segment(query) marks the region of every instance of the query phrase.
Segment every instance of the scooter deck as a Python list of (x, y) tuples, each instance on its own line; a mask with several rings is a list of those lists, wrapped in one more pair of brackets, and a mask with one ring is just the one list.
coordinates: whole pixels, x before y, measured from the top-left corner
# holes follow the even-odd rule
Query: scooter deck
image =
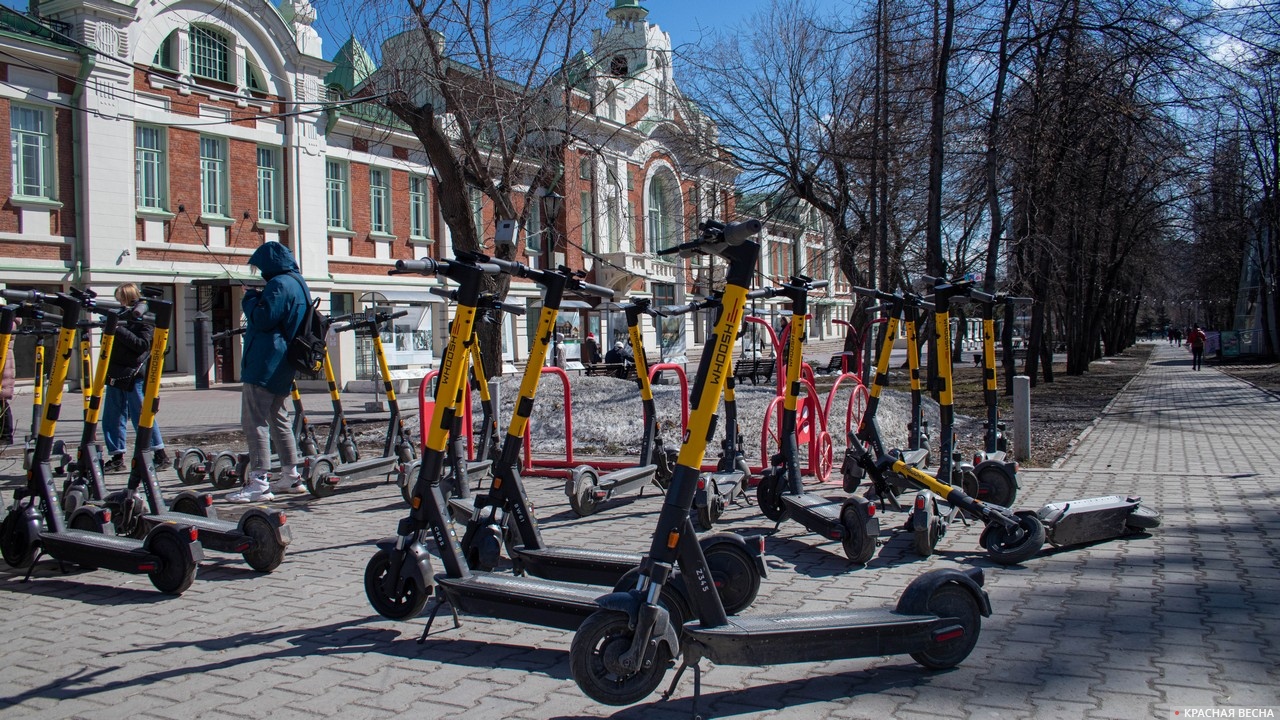
[(733, 665), (767, 665), (901, 654), (921, 650), (928, 646), (938, 628), (959, 623), (929, 615), (907, 615), (883, 609), (870, 609), (746, 617), (731, 617), (725, 625), (705, 629), (698, 620), (684, 625), (685, 638), (701, 647), (702, 654), (716, 664)]
[(461, 612), (575, 631), (585, 618), (599, 609), (596, 599), (612, 592), (611, 588), (583, 585), (562, 584), (544, 580), (480, 572), (475, 572), (464, 577), (454, 578), (444, 575), (435, 575), (435, 581), (442, 590), (450, 603)]
[(383, 474), (390, 474), (399, 462), (399, 457), (394, 456), (381, 456), (358, 460), (352, 463), (335, 465), (332, 475), (346, 481), (361, 479), (372, 475)]
[[(242, 553), (252, 548), (255, 543), (252, 538), (245, 533), (236, 522), (180, 513), (167, 512), (156, 514), (144, 515), (143, 520), (148, 523), (148, 527), (165, 523), (182, 524), (198, 529), (200, 541), (204, 547), (219, 552)], [(287, 525), (278, 528), (287, 540), (290, 536), (290, 530)]]
[[(82, 530), (68, 530), (58, 533), (46, 532), (40, 533), (40, 543), (47, 554), (56, 559), (76, 564), (133, 574), (142, 574), (154, 571), (159, 559), (144, 548), (143, 541), (127, 537), (121, 537)], [(201, 545), (197, 541), (192, 549), (195, 561), (199, 562), (203, 557)]]
[(843, 500), (834, 500), (811, 493), (792, 494), (784, 493), (779, 496), (779, 500), (786, 508), (788, 518), (797, 522), (814, 532), (833, 539), (840, 539), (844, 537), (844, 528), (840, 517), (843, 506)]
[(551, 580), (611, 586), (627, 572), (638, 566), (642, 558), (640, 554), (602, 550), (591, 550), (565, 546), (553, 546), (534, 549), (519, 545), (513, 551), (516, 564), (530, 575)]
[(1126, 521), (1139, 503), (1137, 500), (1121, 496), (1103, 496), (1066, 502), (1053, 503), (1046, 505), (1039, 510), (1038, 515), (1045, 527), (1047, 540), (1056, 547), (1083, 544), (1116, 538), (1130, 533)]
[(621, 469), (609, 473), (599, 478), (599, 487), (611, 494), (615, 493), (624, 492), (635, 487), (646, 485), (652, 481), (657, 472), (657, 465), (651, 464), (649, 465)]

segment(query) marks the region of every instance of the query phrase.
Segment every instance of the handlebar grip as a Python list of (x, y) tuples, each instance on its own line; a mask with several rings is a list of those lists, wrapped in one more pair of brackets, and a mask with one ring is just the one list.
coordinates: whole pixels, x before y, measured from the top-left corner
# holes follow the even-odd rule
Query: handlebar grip
[(615, 294), (612, 289), (588, 283), (580, 283), (573, 284), (573, 290), (576, 292), (597, 296), (608, 300), (612, 300)]
[(970, 298), (978, 302), (985, 303), (992, 303), (996, 302), (995, 296), (978, 290), (970, 290), (969, 294)]
[(830, 284), (830, 281), (824, 280), (812, 281), (814, 282), (809, 283), (809, 289), (814, 290), (827, 288)]
[(1026, 297), (1006, 297), (1005, 302), (1016, 305), (1030, 305), (1035, 303), (1034, 298)]
[(521, 277), (525, 277), (529, 268), (525, 265), (516, 261), (506, 260), (498, 258), (490, 258), (486, 263), (497, 267), (500, 272)]
[(344, 315), (334, 316), (328, 316), (328, 322), (330, 326), (335, 324), (350, 321), (354, 316), (352, 312)]
[(493, 306), (494, 309), (515, 316), (523, 316), (527, 314), (526, 308), (520, 307), (515, 305), (499, 302), (495, 302)]
[(246, 330), (245, 326), (216, 333), (211, 336), (211, 341), (217, 341), (224, 340), (236, 335), (242, 335)]
[(6, 300), (12, 302), (22, 302), (43, 303), (51, 296), (37, 291), (24, 290), (14, 290), (6, 289), (0, 291), (0, 296)]
[(771, 287), (764, 288), (760, 288), (746, 292), (746, 299), (755, 299), (770, 298), (774, 296), (776, 289)]
[(405, 316), (410, 312), (406, 309), (393, 313), (387, 317), (388, 320)]
[(431, 287), (427, 289), (429, 293), (450, 300), (456, 300), (457, 295), (457, 291), (444, 287)]
[(396, 261), (394, 270), (389, 271), (389, 274), (393, 274), (414, 273), (426, 275), (436, 274), (440, 270), (441, 264), (434, 260), (429, 258), (410, 260), (401, 259)]
[(357, 326), (353, 323), (344, 321), (346, 324), (336, 324), (332, 325), (330, 329), (334, 332), (337, 333), (345, 332), (351, 330)]

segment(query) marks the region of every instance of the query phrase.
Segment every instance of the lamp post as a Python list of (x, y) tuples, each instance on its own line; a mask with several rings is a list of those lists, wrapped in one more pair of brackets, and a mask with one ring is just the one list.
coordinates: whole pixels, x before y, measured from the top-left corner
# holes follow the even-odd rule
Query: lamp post
[(563, 208), (564, 197), (552, 189), (548, 189), (540, 200), (542, 213), (546, 227), (546, 239), (543, 250), (545, 263), (544, 268), (554, 268), (554, 253), (558, 237), (556, 222)]

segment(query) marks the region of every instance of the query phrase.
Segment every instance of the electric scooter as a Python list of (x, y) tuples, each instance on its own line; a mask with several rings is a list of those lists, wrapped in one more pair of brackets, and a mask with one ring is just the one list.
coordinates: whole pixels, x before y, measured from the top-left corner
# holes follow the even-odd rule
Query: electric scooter
[(642, 314), (657, 317), (682, 314), (696, 310), (697, 306), (658, 310), (652, 307), (649, 298), (635, 299), (619, 308), (625, 314), (631, 345), (634, 349), (636, 373), (641, 395), (643, 426), (638, 464), (634, 467), (621, 469), (605, 474), (589, 465), (582, 465), (572, 470), (564, 489), (571, 508), (578, 517), (586, 517), (596, 512), (600, 504), (628, 492), (639, 489), (639, 497), (643, 497), (644, 488), (653, 485), (663, 491), (670, 476), (671, 468), (660, 434), (639, 319)]
[(1000, 505), (1011, 506), (1015, 500), (1019, 485), (1017, 476), (1018, 466), (1008, 458), (1005, 425), (999, 418), (998, 400), (994, 311), (997, 306), (1008, 307), (1031, 303), (1033, 299), (1013, 297), (1003, 294), (991, 296), (974, 292), (970, 299), (980, 304), (982, 311), (983, 345), (982, 364), (986, 413), (982, 450), (974, 455), (973, 470), (977, 482), (978, 498)]
[[(166, 523), (155, 526), (140, 539), (117, 537), (109, 533), (110, 511), (86, 505), (75, 510), (67, 521), (63, 518), (54, 487), (50, 457), (82, 304), (92, 302), (91, 298), (58, 293), (4, 290), (0, 294), (7, 301), (55, 304), (61, 310), (61, 322), (46, 402), (40, 421), (32, 467), (28, 470), (26, 487), (14, 491), (14, 501), (0, 525), (0, 552), (8, 566), (28, 569), (27, 580), (42, 554), (89, 569), (101, 568), (132, 574), (145, 574), (159, 591), (178, 596), (192, 584), (203, 553), (196, 528), (189, 524)], [(13, 316), (8, 308), (0, 309), (0, 366), (3, 362), (13, 333)], [(159, 364), (154, 371), (158, 385)]]
[[(495, 463), (492, 493), (511, 483), (524, 496), (517, 468), (521, 441), (531, 413), (540, 370), (548, 353), (558, 312), (565, 289), (611, 298), (611, 290), (584, 283), (568, 269), (537, 270), (515, 263), (467, 253), (451, 260), (398, 261), (396, 271), (443, 275), (458, 283), (456, 312), (442, 361), (436, 395), (410, 515), (400, 522), (397, 536), (382, 540), (365, 570), (365, 592), (374, 610), (388, 619), (407, 619), (422, 612), (431, 591), (438, 598), (423, 633), (425, 638), (438, 611), (447, 603), (454, 611), (455, 626), (458, 611), (571, 630), (596, 609), (595, 599), (608, 592), (607, 588), (473, 570), (468, 566), (467, 557), (450, 528), (449, 507), (441, 491), (445, 449), (456, 406), (447, 399), (457, 397), (465, 381), (465, 358), (480, 301), (483, 275), (504, 272), (533, 280), (545, 288), (543, 305), (514, 412), (499, 460)], [(527, 497), (509, 507), (522, 536), (536, 539), (536, 522), (527, 511)], [(685, 601), (669, 589), (654, 598), (678, 614)], [(445, 571), (433, 576), (427, 540), (434, 541)], [(701, 552), (695, 535), (691, 533), (674, 545), (683, 553)], [(714, 581), (709, 571), (698, 577), (709, 589)], [(476, 507), (492, 507), (484, 495), (476, 497)]]
[[(518, 471), (518, 460), (522, 439), (539, 378), (541, 364), (532, 353), (521, 383), (520, 395), (529, 399), (514, 416), (495, 467), (489, 493), (476, 496), (461, 545), (465, 557), (472, 569), (492, 570), (498, 562), (502, 547), (506, 546), (516, 573), (565, 582), (630, 586), (640, 558), (640, 554), (563, 546), (548, 546), (544, 541)], [(698, 539), (709, 559), (713, 580), (733, 613), (751, 605), (765, 571), (762, 558), (763, 538), (755, 537), (745, 540), (736, 534), (722, 533)], [(564, 270), (551, 273), (538, 273), (516, 265), (512, 271), (547, 287), (538, 327), (555, 327), (566, 282), (577, 281)], [(648, 312), (647, 303), (633, 303), (629, 311), (633, 345), (637, 350), (637, 374), (647, 386), (648, 374), (643, 358), (638, 321), (641, 313)], [(670, 605), (683, 608), (684, 579), (677, 579), (668, 593)], [(455, 500), (450, 502), (457, 518), (460, 503)], [(701, 307), (695, 303), (681, 311), (687, 312)], [(652, 437), (658, 437), (655, 420)]]
[(796, 431), (803, 344), (806, 339), (807, 297), (810, 292), (827, 286), (828, 281), (815, 281), (803, 275), (792, 276), (788, 283), (776, 288), (769, 288), (766, 297), (783, 297), (790, 300), (792, 310), (786, 357), (787, 361), (779, 452), (771, 460), (771, 466), (762, 473), (757, 489), (757, 503), (765, 516), (779, 524), (785, 519), (792, 519), (822, 537), (840, 541), (848, 559), (858, 565), (865, 565), (874, 552), (879, 529), (875, 505), (859, 495), (851, 495), (839, 502), (805, 491), (801, 475)]
[(384, 311), (371, 312), (364, 316), (356, 315), (344, 326), (336, 328), (339, 332), (348, 330), (367, 331), (371, 338), (390, 414), (383, 451), (379, 456), (344, 462), (340, 456), (329, 454), (306, 456), (299, 471), (307, 488), (314, 497), (323, 498), (332, 495), (339, 484), (376, 476), (393, 477), (417, 457), (416, 446), (405, 431), (401, 412), (380, 335), (381, 326), (393, 319), (407, 315), (407, 309), (392, 313)]
[(989, 598), (981, 588), (982, 571), (933, 570), (908, 584), (894, 609), (796, 611), (767, 616), (728, 618), (717, 594), (707, 582), (690, 588), (694, 620), (683, 624), (658, 602), (677, 565), (685, 578), (705, 578), (709, 571), (697, 544), (684, 541), (694, 533), (689, 511), (726, 378), (732, 373), (731, 361), (760, 247), (751, 237), (763, 227), (757, 220), (729, 225), (709, 221), (703, 224), (700, 238), (671, 249), (682, 254), (705, 253), (723, 258), (728, 264), (722, 305), (696, 375), (689, 424), (648, 551), (632, 589), (600, 597), (597, 610), (579, 626), (570, 648), (570, 670), (575, 681), (587, 696), (609, 705), (633, 704), (655, 690), (675, 658), (681, 657), (681, 666), (664, 697), (671, 696), (685, 668), (695, 668), (695, 715), (700, 686), (700, 662), (704, 657), (718, 664), (756, 666), (908, 653), (927, 668), (948, 668), (964, 660), (977, 642), (982, 617), (990, 614)]
[(189, 525), (198, 529), (203, 547), (220, 552), (240, 554), (251, 567), (260, 572), (269, 572), (281, 565), (292, 534), (283, 511), (251, 506), (234, 522), (218, 519), (211, 495), (183, 491), (166, 510), (149, 451), (155, 416), (159, 406), (160, 378), (172, 317), (172, 302), (151, 298), (146, 304), (156, 318), (141, 413), (136, 434), (131, 470), (126, 489), (108, 492), (100, 501), (110, 512), (116, 535), (141, 538), (157, 526), (173, 523)]
[[(956, 514), (960, 512), (985, 524), (979, 542), (994, 562), (1007, 565), (1017, 564), (1035, 555), (1045, 543), (1045, 528), (1034, 512), (1013, 510), (977, 499), (976, 487), (962, 488), (944, 481), (953, 478), (953, 398), (950, 343), (950, 303), (952, 298), (972, 293), (972, 281), (949, 282), (927, 278), (933, 284), (931, 298), (934, 309), (939, 371), (940, 463), (936, 478), (904, 461), (898, 452), (885, 450), (876, 422), (874, 410), (883, 386), (881, 378), (887, 375), (896, 319), (890, 317), (878, 360), (868, 410), (855, 436), (850, 438), (849, 451), (854, 459), (872, 478), (876, 488), (894, 484), (911, 486), (918, 490), (907, 525), (913, 534), (913, 548), (923, 556), (930, 555)], [(900, 309), (905, 302), (903, 296), (865, 288), (854, 288), (854, 292), (888, 302)], [(951, 506), (946, 513), (938, 511), (940, 498)]]

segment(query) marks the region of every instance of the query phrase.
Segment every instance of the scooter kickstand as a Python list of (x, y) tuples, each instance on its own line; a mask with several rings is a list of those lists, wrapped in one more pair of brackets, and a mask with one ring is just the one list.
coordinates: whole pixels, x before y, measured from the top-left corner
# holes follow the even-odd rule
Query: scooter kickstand
[[(447, 602), (443, 597), (437, 597), (422, 634), (416, 644), (424, 644), (429, 634), (432, 625), (439, 611)], [(459, 617), (455, 608), (450, 604), (451, 611), (455, 625), (455, 629), (461, 628)]]
[(691, 665), (687, 663), (683, 663), (679, 668), (668, 688), (663, 694), (661, 699), (666, 702), (673, 694), (686, 669), (692, 667), (694, 674), (694, 693), (692, 701), (692, 717), (696, 720), (701, 720), (701, 716), (698, 711), (698, 703), (700, 696), (701, 684), (700, 680), (701, 672), (700, 665), (696, 663)]
[(27, 583), (30, 579), (35, 567), (43, 555), (43, 550), (39, 549), (36, 555), (33, 559), (22, 581), (23, 583)]

